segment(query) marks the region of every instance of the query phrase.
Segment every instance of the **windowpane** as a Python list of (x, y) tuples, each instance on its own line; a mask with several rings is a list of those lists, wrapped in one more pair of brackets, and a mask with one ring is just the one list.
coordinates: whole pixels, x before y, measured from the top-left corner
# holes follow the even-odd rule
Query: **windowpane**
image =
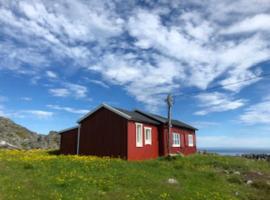
[(151, 128), (145, 127), (145, 144), (151, 144), (152, 142), (152, 134), (151, 133), (152, 129)]
[(173, 133), (173, 142), (172, 146), (175, 147), (180, 147), (180, 134), (176, 133)]
[(194, 145), (193, 136), (194, 135), (190, 134), (188, 136), (188, 145), (191, 147), (195, 146)]
[(142, 130), (142, 124), (136, 124), (136, 146), (138, 147), (142, 147), (143, 145)]

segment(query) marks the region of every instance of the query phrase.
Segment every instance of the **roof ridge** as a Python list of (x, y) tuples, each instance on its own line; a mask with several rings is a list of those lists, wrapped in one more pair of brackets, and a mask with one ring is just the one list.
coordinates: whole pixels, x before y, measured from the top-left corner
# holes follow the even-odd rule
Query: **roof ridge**
[(91, 110), (77, 121), (77, 123), (79, 123), (88, 117), (93, 113), (97, 111), (98, 110), (103, 107), (113, 112), (114, 112), (119, 115), (127, 119), (129, 119), (132, 117), (122, 112), (116, 108), (113, 107), (105, 103), (103, 103), (101, 104), (95, 108), (96, 109)]
[[(135, 112), (138, 112), (147, 116), (157, 121), (164, 123), (165, 123), (169, 120), (167, 118), (157, 114), (154, 114), (147, 112), (142, 111), (138, 109), (136, 109)], [(173, 119), (171, 120), (179, 123), (181, 123), (177, 125), (180, 126), (187, 128), (198, 130), (198, 129), (190, 125), (189, 124), (177, 119)], [(163, 120), (158, 119), (156, 118), (160, 118)]]

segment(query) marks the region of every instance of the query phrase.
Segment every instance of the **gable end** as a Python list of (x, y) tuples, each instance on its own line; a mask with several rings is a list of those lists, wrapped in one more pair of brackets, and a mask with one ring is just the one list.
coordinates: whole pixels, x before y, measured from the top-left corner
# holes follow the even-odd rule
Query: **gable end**
[(104, 108), (111, 111), (112, 112), (113, 112), (118, 115), (126, 119), (130, 120), (131, 118), (132, 117), (128, 115), (108, 105), (103, 103), (104, 104), (102, 104), (93, 110), (92, 110), (78, 120), (77, 123), (81, 123), (82, 121), (90, 116), (94, 113), (102, 108)]

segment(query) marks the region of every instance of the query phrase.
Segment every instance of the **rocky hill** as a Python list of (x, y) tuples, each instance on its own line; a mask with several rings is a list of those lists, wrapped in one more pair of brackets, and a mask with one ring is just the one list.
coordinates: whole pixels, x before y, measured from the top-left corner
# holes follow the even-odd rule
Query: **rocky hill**
[(31, 131), (15, 123), (11, 120), (7, 118), (1, 117), (0, 118), (0, 148), (21, 149), (31, 149), (35, 148), (50, 149), (57, 149), (59, 148), (60, 138), (56, 131), (52, 131), (47, 135), (42, 135)]

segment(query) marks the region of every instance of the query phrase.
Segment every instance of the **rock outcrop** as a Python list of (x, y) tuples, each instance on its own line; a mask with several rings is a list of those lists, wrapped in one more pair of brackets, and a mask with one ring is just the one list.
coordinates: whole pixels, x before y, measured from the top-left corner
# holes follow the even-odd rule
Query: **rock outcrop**
[(0, 148), (17, 149), (34, 149), (38, 148), (45, 149), (57, 149), (59, 148), (60, 138), (59, 134), (55, 131), (51, 131), (48, 135), (42, 135), (31, 131), (26, 128), (19, 125), (9, 119), (4, 117), (0, 117)]

